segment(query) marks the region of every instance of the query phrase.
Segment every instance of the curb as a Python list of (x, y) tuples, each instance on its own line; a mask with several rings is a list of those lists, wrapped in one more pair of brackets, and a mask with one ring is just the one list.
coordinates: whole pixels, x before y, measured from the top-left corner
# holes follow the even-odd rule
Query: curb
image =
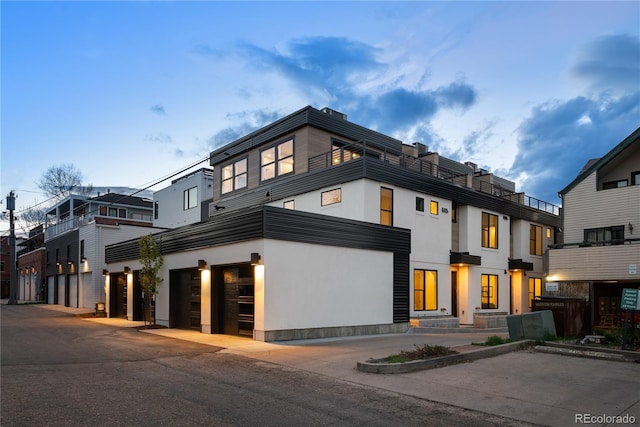
[(581, 348), (574, 346), (549, 345), (547, 343), (544, 345), (537, 345), (534, 347), (534, 351), (543, 353), (586, 358), (633, 363), (640, 363), (640, 354), (634, 354), (634, 352), (622, 351), (602, 351), (597, 348)]
[(372, 359), (357, 363), (357, 369), (362, 372), (380, 374), (394, 374), (405, 373), (436, 368), (452, 364), (472, 361), (504, 354), (520, 350), (534, 344), (535, 340), (524, 340), (475, 350), (469, 352), (461, 353), (424, 360), (418, 360), (399, 363), (388, 363), (381, 361), (385, 359)]

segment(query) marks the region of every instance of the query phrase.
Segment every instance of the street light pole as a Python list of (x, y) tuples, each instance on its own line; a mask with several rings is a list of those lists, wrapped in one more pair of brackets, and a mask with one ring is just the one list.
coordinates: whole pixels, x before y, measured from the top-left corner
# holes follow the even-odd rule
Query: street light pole
[(15, 200), (15, 195), (13, 191), (10, 191), (10, 193), (7, 197), (7, 208), (10, 214), (10, 234), (9, 238), (10, 254), (10, 266), (9, 270), (10, 274), (10, 296), (8, 304), (17, 304), (17, 287), (16, 264), (15, 232), (14, 220)]

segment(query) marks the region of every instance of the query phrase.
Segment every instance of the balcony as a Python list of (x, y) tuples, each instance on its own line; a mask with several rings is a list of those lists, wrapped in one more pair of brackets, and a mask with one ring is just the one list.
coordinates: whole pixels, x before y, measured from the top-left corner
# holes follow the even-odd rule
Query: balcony
[(146, 215), (134, 213), (128, 213), (127, 218), (99, 215), (93, 215), (81, 217), (77, 217), (69, 218), (53, 224), (47, 224), (45, 231), (45, 241), (49, 240), (62, 234), (72, 231), (93, 221), (106, 223), (104, 222), (109, 221), (120, 224), (143, 225), (147, 225), (151, 226), (153, 221), (151, 215)]

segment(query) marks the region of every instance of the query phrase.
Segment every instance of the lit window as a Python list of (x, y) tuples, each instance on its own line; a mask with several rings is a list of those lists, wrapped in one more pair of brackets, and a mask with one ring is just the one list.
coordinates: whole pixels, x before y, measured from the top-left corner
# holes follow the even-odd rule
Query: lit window
[(294, 200), (290, 200), (283, 202), (283, 208), (294, 210), (295, 208), (295, 204)]
[(340, 188), (327, 191), (321, 193), (321, 206), (325, 206), (333, 204), (341, 203), (341, 189)]
[(416, 197), (416, 211), (423, 212), (424, 212), (425, 207), (424, 206), (424, 198), (418, 197)]
[(439, 203), (436, 201), (431, 201), (430, 204), (430, 213), (433, 215), (438, 215), (439, 211)]
[(482, 247), (491, 248), (498, 248), (498, 217), (499, 216), (483, 212), (482, 215)]
[(551, 228), (547, 227), (546, 230), (546, 235), (547, 239), (551, 239), (552, 237), (552, 233)]
[(197, 186), (186, 190), (183, 193), (183, 210), (187, 210), (198, 206), (197, 193)]
[(529, 278), (529, 308), (533, 307), (532, 306), (532, 301), (537, 297), (541, 296), (542, 282), (541, 278)]
[(481, 284), (482, 288), (481, 305), (483, 309), (494, 309), (498, 308), (498, 275), (482, 274), (482, 282)]
[(384, 225), (393, 226), (393, 190), (388, 188), (381, 187), (380, 196), (380, 224)]
[(530, 225), (530, 255), (542, 255), (542, 227), (535, 225)]
[(335, 165), (355, 159), (359, 158), (361, 157), (360, 150), (352, 146), (348, 146), (342, 142), (332, 141), (332, 164)]
[(223, 167), (221, 173), (221, 193), (223, 194), (246, 187), (247, 185), (247, 160), (246, 158)]
[(289, 140), (267, 149), (261, 152), (261, 180), (266, 180), (293, 172), (294, 168), (293, 144), (293, 140)]
[(416, 269), (414, 272), (414, 310), (416, 311), (437, 310), (437, 271)]

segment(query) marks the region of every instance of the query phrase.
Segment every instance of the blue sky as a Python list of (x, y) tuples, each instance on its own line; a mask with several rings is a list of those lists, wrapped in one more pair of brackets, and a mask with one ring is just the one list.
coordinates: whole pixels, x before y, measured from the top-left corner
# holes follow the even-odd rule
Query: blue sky
[(350, 121), (375, 129), (410, 143), (418, 141), (445, 156), (475, 164), (517, 182), (517, 190), (558, 205), (557, 192), (566, 186), (589, 159), (601, 156), (640, 126), (640, 2), (164, 2), (23, 2), (1, 1), (1, 199), (13, 189), (18, 193), (18, 210), (45, 200), (35, 183), (48, 167), (72, 162), (94, 186), (144, 187), (204, 158), (214, 148), (307, 105), (332, 108), (347, 114)]

